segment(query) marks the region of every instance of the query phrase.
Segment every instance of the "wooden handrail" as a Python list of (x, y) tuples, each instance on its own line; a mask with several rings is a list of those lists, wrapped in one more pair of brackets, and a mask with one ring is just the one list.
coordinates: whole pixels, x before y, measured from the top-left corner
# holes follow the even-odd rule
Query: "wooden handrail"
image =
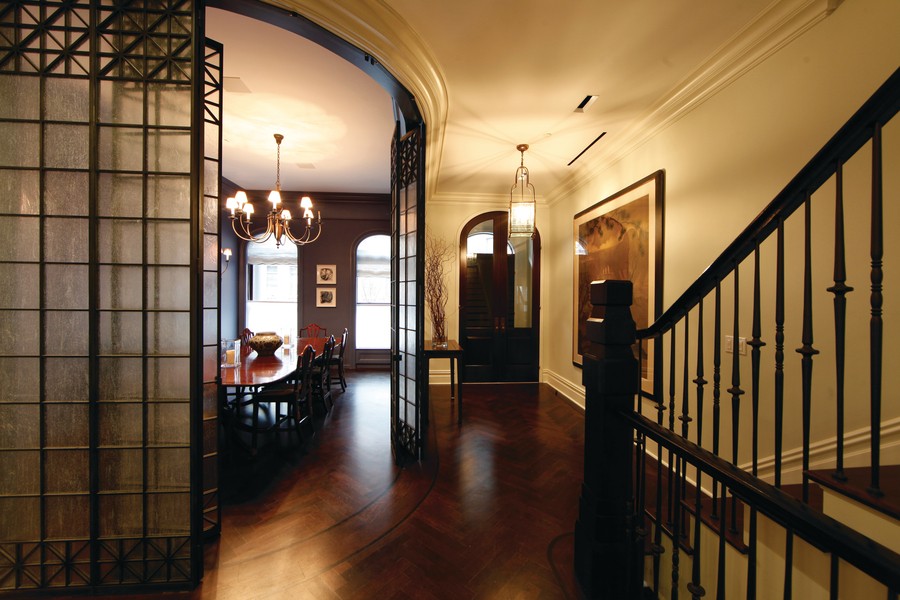
[(622, 411), (621, 415), (636, 431), (678, 454), (681, 458), (724, 484), (735, 495), (779, 523), (789, 523), (792, 530), (798, 535), (824, 552), (836, 552), (841, 558), (892, 589), (900, 589), (900, 555), (828, 516), (813, 509), (778, 489), (677, 434), (632, 411)]
[(900, 69), (897, 69), (890, 77), (774, 199), (714, 261), (709, 265), (695, 282), (650, 326), (637, 332), (637, 339), (654, 338), (667, 331), (703, 297), (710, 293), (720, 281), (733, 271), (735, 265), (741, 262), (753, 252), (755, 247), (775, 231), (779, 223), (789, 216), (803, 204), (807, 193), (813, 191), (834, 175), (836, 165), (850, 158), (871, 138), (874, 125), (885, 125), (900, 109)]

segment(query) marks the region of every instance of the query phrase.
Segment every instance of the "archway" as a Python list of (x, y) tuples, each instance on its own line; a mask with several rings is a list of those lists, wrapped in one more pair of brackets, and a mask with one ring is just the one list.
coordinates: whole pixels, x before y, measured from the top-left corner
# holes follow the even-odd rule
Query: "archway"
[(465, 351), (465, 381), (537, 381), (539, 377), (539, 360), (540, 238), (536, 231), (534, 238), (507, 238), (508, 216), (506, 212), (498, 211), (478, 215), (466, 224), (460, 238), (460, 297), (459, 340)]

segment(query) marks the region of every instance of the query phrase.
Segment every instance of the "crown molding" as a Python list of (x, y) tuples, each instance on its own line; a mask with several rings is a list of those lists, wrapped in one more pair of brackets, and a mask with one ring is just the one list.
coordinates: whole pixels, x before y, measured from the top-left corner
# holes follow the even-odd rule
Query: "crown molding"
[(574, 172), (548, 193), (549, 205), (554, 205), (593, 180), (602, 172), (635, 150), (762, 62), (831, 14), (844, 0), (783, 0), (774, 2), (753, 21), (724, 44), (659, 102), (649, 109), (647, 116), (618, 136), (619, 142), (607, 145), (603, 151), (594, 156), (580, 172)]
[(443, 75), (431, 49), (400, 15), (382, 0), (349, 0), (339, 3), (332, 0), (268, 0), (271, 4), (300, 14), (372, 56), (412, 94), (426, 124), (425, 153), (426, 192), (427, 198), (434, 194), (441, 161), (444, 135), (447, 119), (448, 95)]

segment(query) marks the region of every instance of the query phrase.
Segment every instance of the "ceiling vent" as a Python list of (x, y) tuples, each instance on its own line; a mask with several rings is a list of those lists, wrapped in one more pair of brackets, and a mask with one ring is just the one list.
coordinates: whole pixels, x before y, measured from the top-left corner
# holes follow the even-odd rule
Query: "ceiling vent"
[(251, 91), (239, 77), (227, 77), (223, 77), (223, 87), (225, 91), (237, 93), (251, 93)]
[(587, 95), (576, 108), (574, 112), (579, 113), (583, 113), (588, 111), (598, 97), (597, 95)]

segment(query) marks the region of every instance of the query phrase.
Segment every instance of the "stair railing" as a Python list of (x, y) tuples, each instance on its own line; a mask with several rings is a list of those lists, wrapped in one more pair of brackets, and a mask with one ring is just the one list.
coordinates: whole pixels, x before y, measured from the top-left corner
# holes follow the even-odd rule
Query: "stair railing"
[[(728, 546), (746, 555), (746, 598), (755, 598), (760, 588), (759, 555), (771, 549), (758, 543), (760, 515), (783, 527), (781, 587), (785, 598), (792, 597), (796, 536), (810, 543), (829, 556), (828, 589), (837, 598), (843, 561), (886, 586), (888, 599), (900, 592), (900, 556), (812, 508), (810, 474), (815, 409), (822, 403), (813, 378), (815, 363), (828, 365), (815, 374), (834, 388), (832, 479), (845, 481), (845, 423), (848, 358), (868, 354), (865, 383), (853, 369), (853, 390), (866, 389), (870, 419), (863, 437), (869, 438), (867, 495), (875, 506), (883, 496), (881, 455), (884, 313), (884, 182), (883, 130), (900, 108), (900, 73), (899, 69), (654, 324), (636, 333), (630, 317), (631, 283), (610, 281), (592, 284), (594, 311), (588, 322), (589, 351), (585, 356), (583, 376), (586, 390), (585, 477), (576, 534), (576, 574), (587, 597), (635, 598), (643, 584), (658, 595), (678, 596), (679, 589), (698, 599), (715, 587), (716, 598), (726, 597)], [(850, 163), (854, 175), (866, 153), (871, 155), (868, 233), (868, 347), (848, 347), (848, 296), (853, 290), (848, 281), (848, 243), (844, 196), (860, 186), (845, 186), (845, 170)], [(812, 256), (822, 257), (820, 228), (812, 228), (813, 203), (824, 203), (829, 195), (834, 201), (828, 289), (834, 326), (823, 332), (812, 311), (823, 306), (813, 285), (823, 269)], [(788, 495), (795, 474), (785, 469), (785, 432), (785, 419), (799, 412), (799, 500)], [(635, 341), (642, 350), (653, 340), (653, 390), (641, 390), (639, 369), (633, 351)], [(716, 535), (714, 569), (695, 558), (708, 553), (702, 523)], [(796, 364), (785, 353), (786, 337), (799, 333)], [(750, 355), (750, 366), (742, 367), (739, 348), (743, 332)], [(760, 428), (773, 428), (772, 448), (760, 446)], [(761, 457), (771, 451), (771, 473), (761, 480)], [(689, 582), (683, 583), (680, 559), (690, 560)], [(733, 341), (731, 357), (722, 357), (725, 335)], [(827, 340), (819, 349), (814, 344), (814, 333)], [(655, 420), (642, 413), (655, 409)], [(643, 555), (651, 556), (645, 573)], [(740, 419), (749, 411), (750, 425)], [(711, 390), (712, 406), (704, 405)], [(799, 314), (799, 323), (786, 321)]]

